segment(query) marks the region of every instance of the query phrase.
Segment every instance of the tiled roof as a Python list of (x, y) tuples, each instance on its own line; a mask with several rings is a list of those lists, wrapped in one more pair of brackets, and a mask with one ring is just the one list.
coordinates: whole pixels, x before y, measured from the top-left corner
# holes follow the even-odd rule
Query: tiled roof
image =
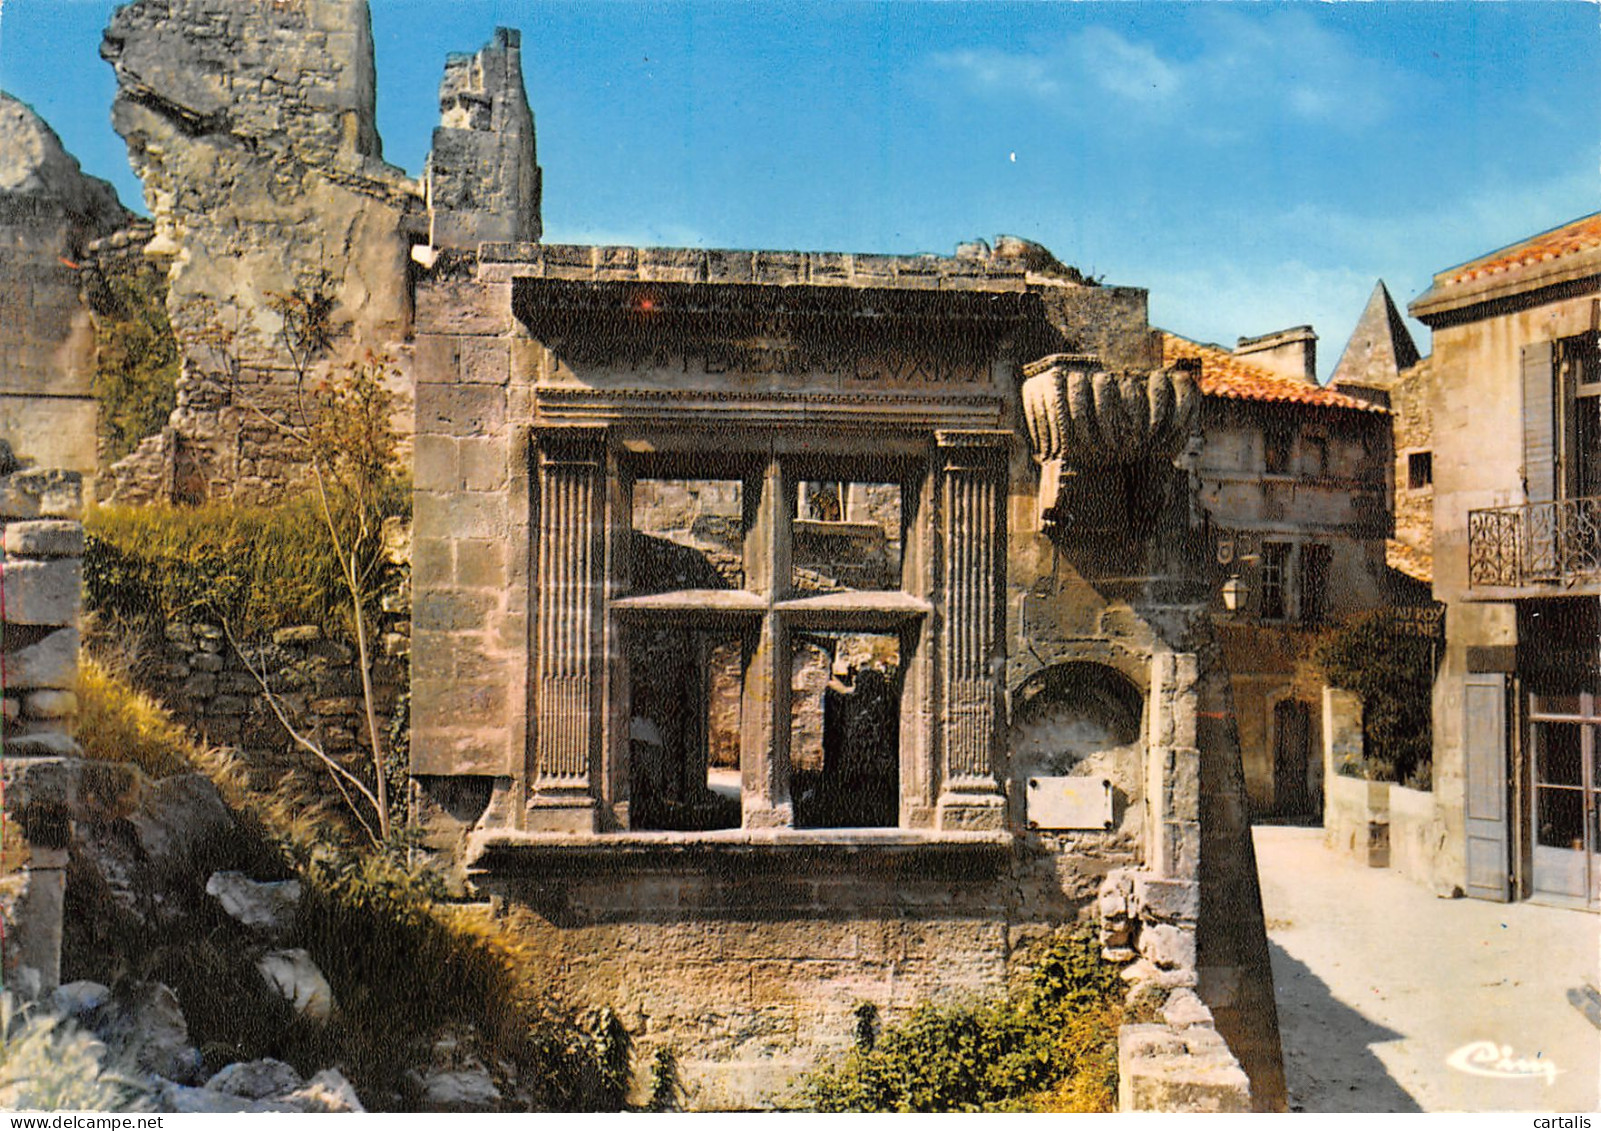
[(1596, 213), (1534, 236), (1465, 264), (1442, 277), (1438, 284), (1447, 285), (1461, 283), (1508, 271), (1518, 267), (1554, 259), (1601, 246), (1601, 213)]
[(1244, 400), (1299, 404), (1318, 407), (1388, 413), (1384, 407), (1322, 386), (1313, 385), (1277, 374), (1240, 358), (1217, 346), (1205, 345), (1162, 331), (1163, 365), (1171, 365), (1182, 359), (1197, 359), (1201, 362), (1200, 389), (1204, 395)]
[(1433, 562), (1432, 553), (1418, 549), (1395, 539), (1389, 539), (1386, 543), (1386, 560), (1389, 567), (1416, 580), (1428, 583), (1433, 581)]

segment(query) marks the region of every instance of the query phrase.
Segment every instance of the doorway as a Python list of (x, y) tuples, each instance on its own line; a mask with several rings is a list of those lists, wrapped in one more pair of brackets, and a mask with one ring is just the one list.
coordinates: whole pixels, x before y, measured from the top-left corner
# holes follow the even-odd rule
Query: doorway
[(1311, 727), (1309, 705), (1297, 700), (1285, 699), (1274, 706), (1274, 813), (1279, 816), (1309, 816), (1313, 810), (1308, 782), (1310, 767)]
[(1592, 692), (1563, 695), (1532, 695), (1530, 702), (1529, 827), (1531, 831), (1531, 896), (1552, 901), (1594, 907), (1601, 905), (1601, 826), (1597, 826), (1601, 805), (1601, 768), (1597, 764), (1601, 708)]

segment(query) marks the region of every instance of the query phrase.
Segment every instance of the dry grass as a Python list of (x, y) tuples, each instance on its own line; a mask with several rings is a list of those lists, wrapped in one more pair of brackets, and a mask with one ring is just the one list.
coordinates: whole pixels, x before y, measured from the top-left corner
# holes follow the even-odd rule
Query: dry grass
[(152, 778), (159, 778), (200, 769), (203, 748), (185, 728), (174, 720), (166, 709), (97, 659), (85, 656), (80, 659), (76, 689), (79, 705), (77, 736), (88, 758), (136, 765)]

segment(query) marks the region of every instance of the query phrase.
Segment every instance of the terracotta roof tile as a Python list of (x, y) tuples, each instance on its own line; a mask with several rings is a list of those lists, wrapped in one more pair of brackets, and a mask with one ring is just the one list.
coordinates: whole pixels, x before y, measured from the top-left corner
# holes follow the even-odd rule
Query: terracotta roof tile
[(1388, 410), (1371, 402), (1280, 375), (1240, 358), (1217, 346), (1205, 345), (1162, 331), (1163, 365), (1171, 365), (1182, 359), (1197, 359), (1201, 362), (1200, 389), (1204, 395), (1245, 400), (1299, 404), (1318, 407), (1355, 410), (1387, 414)]
[(1440, 281), (1444, 285), (1466, 282), (1538, 262), (1550, 260), (1601, 246), (1601, 213), (1596, 213), (1534, 236), (1465, 264), (1443, 276)]

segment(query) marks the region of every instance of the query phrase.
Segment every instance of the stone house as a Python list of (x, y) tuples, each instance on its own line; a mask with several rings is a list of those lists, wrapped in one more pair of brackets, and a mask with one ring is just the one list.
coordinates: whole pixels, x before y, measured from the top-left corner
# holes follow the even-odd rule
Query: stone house
[(1598, 641), (1597, 597), (1601, 595), (1601, 359), (1601, 214), (1585, 217), (1441, 272), (1408, 310), (1433, 331), (1433, 351), (1416, 378), (1431, 418), (1433, 595), (1447, 606), (1445, 651), (1434, 694), (1434, 793), (1443, 835), (1435, 863), (1439, 877), (1476, 897), (1498, 900), (1527, 898), (1594, 909), (1601, 904), (1601, 846), (1595, 842), (1601, 783), (1596, 776)]
[[(1164, 362), (1195, 367), (1201, 392), (1200, 443), (1195, 467), (1212, 612), (1232, 686), (1245, 777), (1253, 812), (1283, 816), (1308, 816), (1322, 811), (1322, 718), (1310, 690), (1297, 685), (1297, 658), (1309, 645), (1309, 633), (1389, 602), (1394, 590), (1384, 551), (1389, 528), (1390, 421), (1384, 406), (1317, 383), (1311, 329), (1304, 327), (1242, 341), (1233, 352), (1163, 333)], [(1226, 600), (1225, 587), (1232, 587), (1234, 608)]]
[(1430, 360), (1421, 357), (1383, 280), (1379, 280), (1374, 289), (1331, 376), (1330, 385), (1337, 390), (1390, 408), (1395, 465), (1390, 479), (1394, 533), (1386, 549), (1391, 568), (1418, 584), (1401, 597), (1407, 604), (1427, 604), (1432, 573), (1433, 499), (1433, 428), (1428, 393)]
[[(1084, 916), (1100, 916), (1107, 946), (1137, 982), (1201, 994), (1263, 1108), (1282, 1104), (1282, 1075), (1228, 685), (1211, 632), (1211, 549), (1192, 485), (1197, 391), (1189, 368), (1166, 366), (1139, 289), (1090, 285), (1039, 247), (1005, 238), (951, 258), (511, 244), (440, 256), (417, 286), (411, 770), (432, 842), (540, 944), (554, 985), (612, 1000), (642, 1042), (675, 1046), (702, 1107), (783, 1103), (785, 1081), (824, 1052), (846, 1047), (858, 1003), (894, 1018), (921, 1001), (1000, 990), (1035, 938)], [(1176, 1046), (1207, 1078), (1204, 1104), (1244, 1103), (1217, 1033), (1194, 1029)], [(1129, 1105), (1172, 1103), (1154, 1052), (1152, 1033), (1127, 1032)]]

